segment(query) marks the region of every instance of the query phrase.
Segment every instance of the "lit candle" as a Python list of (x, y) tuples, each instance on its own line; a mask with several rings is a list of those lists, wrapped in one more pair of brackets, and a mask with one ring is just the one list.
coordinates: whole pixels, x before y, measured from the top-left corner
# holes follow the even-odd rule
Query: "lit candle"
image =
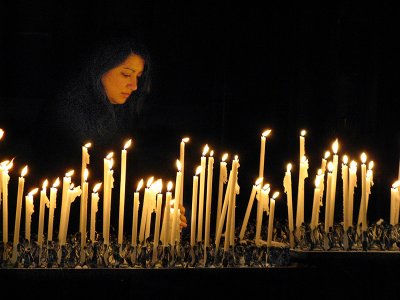
[[(90, 162), (90, 157), (88, 153), (88, 148), (92, 147), (91, 146), (91, 143), (86, 143), (82, 148), (82, 155), (81, 176), (81, 180), (82, 194), (80, 204), (80, 220), (79, 227), (81, 234), (84, 232), (86, 237), (86, 224), (83, 224), (83, 215), (86, 210), (87, 213), (87, 189), (85, 192), (85, 182), (87, 179), (87, 174), (85, 178), (85, 173), (87, 173), (87, 166)], [(81, 240), (84, 240), (83, 235), (81, 235)]]
[[(270, 128), (262, 133), (261, 140), (260, 154), (259, 167), (259, 178), (264, 178), (264, 172), (265, 152), (266, 142), (266, 138), (271, 132)], [(262, 186), (262, 183), (261, 184)]]
[(252, 188), (252, 190), (250, 196), (245, 214), (240, 232), (239, 237), (241, 242), (243, 240), (246, 228), (247, 228), (247, 226), (251, 211), (254, 201), (256, 194), (261, 189), (260, 186), (261, 181), (262, 183), (262, 178), (258, 178)]
[(150, 199), (152, 191), (151, 190), (151, 185), (154, 179), (153, 175), (148, 179), (144, 194), (144, 198), (142, 208), (141, 221), (140, 225), (139, 238), (139, 242), (143, 244), (145, 234), (145, 230), (147, 215), (147, 211)]
[(320, 189), (320, 206), (324, 205), (323, 204), (323, 198), (325, 186), (324, 181), (325, 183), (325, 178), (327, 159), (329, 158), (330, 154), (330, 152), (328, 151), (326, 151), (323, 158), (322, 159), (321, 168), (321, 172)]
[(47, 193), (46, 191), (48, 183), (48, 182), (47, 178), (42, 185), (42, 189), (40, 193), (40, 199), (39, 214), (38, 231), (37, 242), (40, 247), (41, 247), (43, 242), (44, 236), (43, 237), (44, 227), (45, 204), (49, 204), (49, 200), (47, 197)]
[(204, 199), (205, 179), (206, 167), (206, 158), (205, 156), (209, 150), (209, 148), (207, 144), (206, 144), (203, 150), (201, 160), (201, 168), (200, 179), (199, 200), (198, 215), (197, 236), (197, 240), (198, 242), (202, 241), (203, 223), (203, 219)]
[(160, 230), (161, 216), (162, 210), (161, 212), (162, 206), (162, 202), (163, 196), (161, 192), (162, 188), (162, 184), (161, 180), (160, 180), (157, 187), (158, 191), (157, 190), (156, 203), (156, 212), (155, 229), (154, 233), (153, 250), (153, 262), (155, 262), (157, 257), (157, 250), (159, 243)]
[(234, 216), (234, 200), (236, 192), (236, 188), (239, 164), (238, 156), (236, 155), (232, 163), (232, 180), (229, 192), (229, 199), (227, 215), (227, 221), (225, 235), (224, 246), (224, 250), (227, 251), (230, 244), (231, 246), (233, 242), (233, 241), (229, 240), (231, 239), (231, 231), (232, 231), (231, 227), (233, 226), (234, 222), (233, 220)]
[(72, 185), (71, 183), (70, 188), (68, 191), (68, 199), (66, 213), (66, 218), (63, 240), (64, 245), (66, 242), (66, 241), (68, 230), (69, 221), (71, 204), (75, 201), (76, 197), (80, 196), (82, 193), (81, 187), (80, 186), (74, 187), (73, 183)]
[(299, 178), (298, 187), (297, 207), (296, 216), (296, 225), (297, 231), (303, 223), (304, 221), (304, 181), (308, 176), (308, 162), (307, 157), (303, 156), (300, 162)]
[(138, 184), (136, 191), (134, 194), (133, 210), (132, 227), (132, 238), (131, 242), (132, 246), (137, 246), (137, 237), (138, 217), (138, 213), (140, 201), (139, 200), (139, 192), (141, 188), (143, 185), (143, 179), (141, 179)]
[(156, 200), (158, 188), (158, 182), (162, 179), (158, 179), (151, 185), (150, 189), (149, 198), (148, 196), (147, 214), (145, 232), (145, 240), (149, 239), (151, 229), (150, 226), (151, 226), (152, 216), (156, 209)]
[(64, 231), (66, 227), (67, 208), (69, 204), (68, 203), (69, 199), (68, 198), (68, 192), (70, 188), (71, 182), (71, 176), (73, 175), (74, 171), (72, 170), (68, 172), (64, 175), (63, 181), (62, 192), (61, 211), (59, 229), (58, 237), (60, 245), (64, 245), (63, 237), (64, 235)]
[(312, 230), (316, 228), (318, 224), (318, 217), (320, 202), (320, 187), (319, 189), (320, 183), (320, 179), (321, 181), (320, 175), (317, 175), (315, 181), (314, 195), (313, 202), (312, 215), (311, 222), (310, 226)]
[(123, 240), (124, 222), (124, 214), (125, 196), (126, 174), (126, 169), (127, 151), (126, 149), (130, 147), (131, 143), (131, 139), (125, 143), (124, 148), (121, 152), (121, 169), (120, 190), (120, 195), (119, 216), (118, 237), (118, 245), (122, 245)]
[[(362, 161), (361, 167), (361, 171), (362, 189), (360, 207), (359, 211), (361, 211), (361, 228), (363, 232), (367, 230), (367, 226), (366, 207), (367, 187), (366, 184), (366, 161), (367, 157), (365, 153), (361, 153), (361, 163)], [(360, 223), (357, 224), (360, 225)]]
[[(228, 181), (227, 188), (225, 193), (223, 206), (222, 208), (220, 220), (216, 234), (215, 243), (215, 248), (217, 252), (218, 250), (220, 241), (222, 233), (222, 227), (223, 229), (225, 222), (226, 217), (227, 219), (227, 211), (229, 200), (229, 193), (233, 178), (232, 174), (232, 170), (231, 169)], [(227, 238), (226, 236), (225, 234), (225, 238)]]
[(90, 233), (90, 239), (93, 243), (95, 240), (95, 236), (96, 228), (95, 230), (96, 220), (96, 214), (98, 210), (98, 202), (100, 198), (99, 199), (98, 191), (100, 188), (102, 184), (101, 182), (99, 183), (98, 183), (94, 186), (93, 191), (91, 195), (91, 214)]
[(30, 243), (31, 229), (31, 217), (34, 211), (33, 196), (33, 195), (37, 193), (38, 189), (37, 187), (30, 192), (28, 194), (25, 198), (26, 202), (26, 208), (25, 213), (26, 211), (25, 222), (25, 239), (29, 241)]
[(178, 241), (180, 237), (176, 237), (176, 228), (179, 224), (179, 215), (178, 211), (179, 205), (179, 198), (181, 186), (181, 175), (182, 177), (181, 169), (181, 165), (179, 160), (176, 161), (177, 168), (178, 170), (176, 174), (175, 193), (174, 208), (174, 212), (172, 222), (171, 239), (171, 243), (174, 245), (177, 239)]
[[(373, 185), (373, 173), (372, 169), (374, 164), (371, 160), (368, 166), (368, 169), (366, 173), (366, 210), (365, 214), (367, 215), (368, 210), (369, 196), (371, 193), (371, 188)], [(359, 212), (358, 223), (359, 225), (362, 221), (361, 210)]]
[(53, 233), (54, 213), (54, 211), (56, 207), (57, 187), (59, 186), (60, 182), (59, 178), (57, 178), (53, 184), (52, 188), (50, 190), (50, 199), (48, 203), (49, 212), (48, 225), (48, 230), (47, 239), (48, 241), (52, 241)]
[(180, 157), (179, 159), (181, 163), (182, 180), (181, 189), (180, 200), (180, 204), (183, 205), (183, 194), (184, 186), (184, 182), (185, 158), (185, 143), (189, 142), (190, 138), (186, 137), (182, 139), (180, 145)]
[(17, 258), (17, 247), (19, 243), (21, 214), (22, 206), (22, 201), (25, 181), (24, 176), (27, 174), (28, 168), (26, 165), (22, 170), (21, 172), (21, 176), (19, 178), (18, 186), (17, 199), (16, 210), (15, 223), (13, 241), (13, 249), (12, 262), (15, 263)]
[(330, 214), (330, 218), (329, 223), (330, 221), (330, 226), (333, 226), (334, 222), (335, 201), (336, 193), (337, 172), (338, 170), (338, 157), (337, 153), (339, 145), (337, 138), (334, 143), (332, 145), (332, 149), (334, 153), (333, 158), (332, 182), (331, 191), (331, 197)]
[(331, 196), (332, 176), (333, 163), (330, 161), (328, 164), (327, 188), (325, 206), (325, 224), (324, 229), (326, 234), (327, 233), (329, 232), (330, 224), (329, 219), (330, 215), (330, 211), (331, 207), (330, 208), (331, 202), (330, 200)]
[(192, 199), (191, 224), (191, 228), (190, 245), (193, 246), (195, 245), (196, 222), (197, 211), (197, 207), (198, 187), (198, 176), (201, 172), (201, 166), (196, 167), (196, 172), (193, 178)]
[(302, 157), (306, 155), (305, 152), (305, 140), (306, 130), (301, 130), (300, 136), (299, 151), (299, 161), (301, 161)]
[[(3, 205), (3, 242), (4, 244), (8, 243), (8, 186), (10, 178), (8, 174), (9, 169), (13, 166), (13, 161), (12, 161), (1, 167), (2, 171), (0, 172), (2, 173), (0, 185), (2, 185)], [(0, 199), (0, 205), (1, 203), (1, 197)]]
[[(216, 218), (216, 230), (217, 230), (221, 214), (222, 204), (222, 199), (224, 188), (224, 184), (226, 184), (228, 175), (227, 172), (227, 165), (226, 160), (229, 154), (225, 153), (222, 157), (222, 162), (221, 160), (220, 164), (219, 185), (218, 190), (217, 215)], [(197, 200), (196, 198), (196, 202), (197, 204)]]
[(393, 227), (394, 226), (398, 223), (399, 215), (399, 191), (398, 187), (400, 186), (400, 181), (398, 180), (395, 182), (394, 182), (391, 188), (391, 196), (390, 201), (391, 199), (390, 206), (390, 223)]
[(354, 190), (357, 185), (357, 174), (356, 176), (357, 170), (357, 162), (353, 160), (350, 164), (349, 171), (349, 177), (348, 198), (348, 220), (347, 222), (348, 226), (353, 226), (353, 217), (354, 197)]
[(348, 159), (347, 155), (344, 155), (343, 158), (342, 168), (343, 196), (343, 224), (346, 231), (349, 227), (348, 220), (349, 222), (348, 212), (349, 214), (349, 176)]
[(204, 246), (206, 247), (210, 246), (210, 241), (209, 243), (210, 235), (210, 222), (211, 216), (212, 194), (213, 172), (213, 166), (214, 162), (213, 151), (212, 152), (211, 150), (209, 158), (208, 156), (207, 177), (207, 189), (206, 206), (205, 227), (205, 235)]
[(274, 217), (275, 203), (275, 199), (279, 196), (279, 192), (275, 192), (270, 200), (270, 208), (269, 221), (268, 230), (267, 243), (267, 247), (271, 247), (272, 245), (273, 234), (274, 222)]
[(290, 247), (293, 248), (294, 246), (294, 235), (293, 237), (294, 232), (293, 213), (292, 189), (291, 171), (292, 165), (289, 163), (287, 166), (287, 170), (286, 170), (283, 182), (284, 192), (286, 193), (287, 197), (288, 217), (289, 235), (289, 239)]
[(169, 181), (167, 185), (166, 200), (164, 210), (164, 214), (162, 227), (161, 234), (161, 239), (164, 247), (170, 243), (170, 238), (171, 234), (170, 233), (170, 219), (171, 203), (172, 195), (171, 190), (173, 186), (173, 185), (172, 181)]
[(107, 155), (105, 162), (105, 171), (103, 199), (104, 199), (103, 208), (103, 236), (105, 245), (109, 245), (109, 241), (110, 235), (109, 231), (110, 227), (111, 205), (112, 192), (114, 179), (113, 176), (113, 172), (112, 168), (113, 164), (113, 151)]
[(88, 169), (84, 169), (84, 179), (82, 185), (82, 190), (80, 206), (80, 225), (81, 241), (81, 245), (82, 249), (85, 245), (86, 247), (87, 227), (87, 209), (88, 203), (87, 205), (88, 199), (88, 192), (89, 188), (88, 185), (88, 181), (87, 183), (89, 173)]
[[(257, 211), (256, 222), (255, 244), (258, 245), (260, 244), (261, 240), (261, 232), (263, 216), (263, 209), (261, 209)], [(265, 206), (262, 204), (268, 201), (268, 197), (270, 190), (270, 186), (269, 184), (265, 184), (261, 190), (260, 193), (261, 193), (258, 201), (261, 203), (260, 206), (261, 207)]]

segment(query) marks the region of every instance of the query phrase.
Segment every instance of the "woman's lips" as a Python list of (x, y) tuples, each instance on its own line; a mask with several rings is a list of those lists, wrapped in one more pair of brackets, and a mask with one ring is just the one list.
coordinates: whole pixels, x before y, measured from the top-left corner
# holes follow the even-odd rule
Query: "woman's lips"
[(120, 93), (124, 96), (122, 97), (126, 97), (126, 98), (130, 96), (130, 93)]

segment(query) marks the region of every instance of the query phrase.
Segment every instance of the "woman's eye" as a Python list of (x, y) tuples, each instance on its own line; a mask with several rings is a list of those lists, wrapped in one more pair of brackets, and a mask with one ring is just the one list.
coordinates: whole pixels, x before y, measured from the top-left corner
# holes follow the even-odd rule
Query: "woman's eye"
[(129, 78), (130, 76), (131, 75), (127, 74), (122, 73), (122, 76), (126, 78)]

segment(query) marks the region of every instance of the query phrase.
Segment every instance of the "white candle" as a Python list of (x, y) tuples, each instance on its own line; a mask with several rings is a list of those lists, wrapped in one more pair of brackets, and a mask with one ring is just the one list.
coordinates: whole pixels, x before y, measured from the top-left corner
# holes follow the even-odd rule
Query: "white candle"
[(138, 184), (136, 191), (134, 194), (133, 208), (132, 227), (132, 237), (131, 242), (132, 246), (137, 246), (137, 237), (138, 219), (138, 212), (140, 203), (139, 196), (140, 196), (139, 193), (140, 190), (143, 185), (143, 179), (141, 179)]
[[(266, 138), (271, 132), (271, 130), (269, 129), (265, 131), (264, 131), (261, 136), (261, 141), (259, 166), (259, 178), (264, 178), (264, 174), (265, 156)], [(262, 183), (261, 184), (262, 186)]]
[(139, 234), (139, 242), (143, 244), (145, 234), (145, 230), (147, 215), (147, 211), (150, 199), (152, 191), (151, 190), (151, 185), (154, 179), (153, 175), (148, 179), (144, 194), (144, 198), (142, 207), (141, 220)]
[(349, 171), (349, 177), (348, 198), (348, 212), (347, 217), (348, 215), (348, 220), (347, 222), (348, 226), (353, 226), (353, 217), (354, 197), (354, 189), (357, 185), (357, 162), (353, 160), (350, 164)]
[(306, 130), (301, 130), (300, 136), (299, 149), (299, 161), (301, 161), (302, 157), (306, 155), (305, 152), (305, 140)]
[(157, 248), (159, 244), (160, 228), (162, 208), (162, 202), (163, 196), (161, 192), (161, 187), (160, 185), (159, 192), (158, 194), (157, 192), (156, 203), (156, 212), (155, 229), (154, 233), (153, 250), (153, 263), (156, 256), (157, 252)]
[(327, 186), (326, 198), (325, 205), (325, 224), (324, 229), (326, 234), (327, 233), (329, 232), (330, 224), (329, 220), (330, 214), (330, 208), (331, 202), (330, 200), (331, 196), (332, 176), (333, 163), (329, 161), (328, 166)]
[(97, 183), (94, 187), (91, 196), (91, 213), (90, 232), (90, 239), (92, 242), (93, 243), (95, 242), (96, 222), (96, 216), (98, 209), (98, 202), (100, 198), (99, 199), (98, 191), (100, 188), (102, 184), (103, 183)]
[(349, 170), (347, 163), (348, 163), (348, 159), (347, 155), (344, 155), (343, 158), (342, 168), (343, 196), (343, 222), (345, 230), (349, 229), (349, 225), (348, 223), (349, 219), (348, 215), (349, 211)]
[(198, 215), (197, 236), (197, 240), (198, 242), (202, 241), (203, 223), (203, 219), (204, 199), (205, 182), (206, 166), (206, 158), (205, 156), (209, 150), (209, 148), (207, 144), (206, 144), (203, 150), (202, 156), (201, 159), (201, 168), (200, 179), (199, 200)]
[(297, 206), (296, 217), (296, 227), (298, 230), (303, 223), (304, 221), (304, 182), (306, 177), (307, 179), (308, 175), (308, 162), (307, 157), (303, 156), (300, 163), (299, 177), (298, 188)]
[(109, 153), (104, 162), (105, 166), (104, 188), (103, 197), (104, 201), (103, 206), (103, 236), (105, 245), (109, 245), (109, 241), (110, 235), (109, 230), (110, 226), (111, 206), (111, 199), (114, 179), (113, 176), (113, 172), (112, 168), (113, 164), (113, 152)]
[(158, 185), (161, 180), (162, 179), (159, 179), (153, 183), (150, 188), (150, 195), (147, 207), (147, 214), (145, 232), (145, 241), (149, 238), (151, 230), (150, 225), (151, 227), (152, 216), (156, 209), (156, 200), (158, 188)]
[[(371, 193), (371, 188), (373, 185), (373, 173), (372, 169), (373, 165), (373, 161), (372, 160), (369, 164), (368, 171), (367, 169), (366, 176), (366, 203), (365, 214), (367, 215), (368, 210), (369, 196)], [(358, 223), (359, 225), (362, 221), (362, 219), (361, 210), (359, 212)]]
[(87, 183), (89, 173), (88, 169), (84, 169), (84, 178), (82, 188), (81, 200), (80, 204), (80, 225), (81, 241), (81, 245), (82, 249), (85, 245), (86, 247), (87, 229), (87, 220), (88, 192), (89, 188), (88, 185), (88, 181)]
[(320, 202), (320, 187), (319, 189), (320, 183), (320, 179), (321, 181), (320, 175), (317, 175), (315, 181), (314, 195), (313, 202), (312, 215), (311, 222), (310, 226), (312, 230), (316, 228), (318, 224), (318, 217)]
[(130, 139), (125, 143), (124, 148), (121, 152), (121, 169), (120, 190), (120, 195), (119, 216), (118, 237), (118, 245), (122, 245), (123, 240), (124, 222), (124, 216), (125, 196), (126, 174), (126, 169), (127, 151), (126, 149), (130, 147), (132, 140)]
[(39, 188), (35, 188), (25, 197), (26, 203), (26, 208), (25, 213), (26, 211), (25, 222), (25, 239), (29, 241), (30, 241), (31, 231), (31, 217), (34, 211), (33, 195), (37, 193), (38, 189)]
[(17, 200), (16, 209), (15, 224), (14, 228), (13, 245), (13, 250), (12, 261), (14, 264), (17, 258), (17, 247), (19, 243), (21, 214), (22, 206), (22, 201), (24, 189), (24, 185), (25, 181), (24, 176), (27, 174), (28, 168), (26, 165), (23, 169), (19, 178), (18, 185)]
[(50, 190), (50, 199), (48, 205), (49, 210), (48, 227), (47, 241), (52, 241), (53, 233), (54, 213), (54, 211), (56, 207), (57, 187), (59, 186), (60, 182), (59, 178), (57, 178), (53, 184), (52, 188)]
[[(263, 216), (263, 209), (259, 209), (257, 212), (256, 221), (255, 245), (259, 245), (261, 241), (261, 232)], [(260, 202), (259, 206), (261, 207), (265, 206), (262, 204), (268, 201), (268, 195), (270, 190), (270, 186), (269, 184), (265, 184), (261, 190), (260, 192), (260, 196), (258, 201)]]
[(227, 172), (227, 165), (226, 160), (229, 154), (225, 153), (222, 157), (222, 161), (220, 163), (219, 184), (218, 191), (217, 214), (216, 219), (216, 228), (215, 230), (217, 231), (218, 226), (221, 214), (222, 204), (222, 199), (224, 188), (224, 184), (226, 184), (228, 175)]
[(211, 216), (212, 194), (213, 172), (213, 166), (214, 162), (213, 151), (212, 152), (211, 150), (210, 155), (208, 158), (207, 175), (207, 187), (206, 206), (205, 227), (205, 235), (204, 246), (206, 247), (210, 246), (210, 222)]
[(164, 215), (163, 220), (161, 237), (163, 245), (165, 246), (169, 244), (171, 235), (170, 232), (170, 217), (171, 203), (172, 195), (171, 190), (173, 186), (173, 185), (172, 181), (169, 181), (167, 185), (166, 200), (164, 208)]
[(183, 205), (183, 200), (184, 182), (184, 177), (185, 171), (184, 173), (185, 167), (185, 143), (189, 142), (190, 138), (186, 137), (182, 139), (180, 145), (180, 157), (179, 159), (181, 163), (182, 180), (181, 187), (180, 202), (181, 205)]
[(334, 153), (333, 158), (332, 182), (331, 190), (331, 194), (330, 217), (329, 221), (331, 226), (335, 225), (334, 224), (335, 201), (336, 195), (336, 184), (337, 180), (338, 164), (338, 157), (337, 153), (339, 145), (337, 138), (334, 143), (332, 145), (332, 149)]
[(175, 192), (174, 209), (174, 213), (172, 221), (171, 239), (171, 243), (174, 245), (177, 240), (179, 240), (179, 237), (176, 237), (176, 228), (179, 224), (179, 211), (178, 213), (179, 205), (179, 198), (181, 186), (181, 175), (182, 177), (181, 169), (181, 165), (179, 160), (176, 162), (178, 170), (176, 174), (176, 182), (175, 187), (176, 185)]
[[(91, 143), (86, 143), (82, 148), (82, 157), (81, 174), (81, 178), (82, 196), (80, 204), (80, 218), (79, 229), (81, 233), (85, 231), (86, 233), (86, 223), (84, 226), (83, 221), (83, 217), (84, 211), (87, 211), (87, 190), (85, 194), (85, 189), (84, 184), (87, 179), (87, 174), (85, 179), (85, 173), (87, 173), (87, 166), (90, 162), (90, 157), (88, 153), (88, 148), (92, 147), (91, 146)], [(84, 198), (86, 195), (86, 201)], [(86, 208), (85, 210), (85, 206), (86, 204)]]
[(63, 236), (64, 238), (64, 231), (66, 227), (66, 225), (67, 209), (69, 205), (68, 200), (69, 202), (68, 196), (68, 192), (70, 188), (71, 182), (71, 176), (73, 175), (74, 171), (72, 170), (68, 172), (64, 175), (63, 181), (62, 192), (61, 211), (59, 229), (58, 237), (60, 245), (64, 245)]
[[(0, 194), (0, 197), (2, 192), (3, 200), (3, 209), (3, 242), (4, 244), (8, 243), (8, 186), (10, 178), (8, 174), (9, 169), (12, 167), (13, 163), (12, 161), (3, 167), (2, 165), (1, 167), (2, 171), (0, 185), (2, 185), (2, 190)], [(1, 196), (0, 198), (0, 205), (1, 203)]]
[(232, 231), (231, 226), (234, 226), (233, 218), (234, 216), (234, 200), (236, 191), (236, 187), (238, 172), (239, 165), (238, 156), (236, 155), (232, 163), (232, 183), (230, 187), (229, 194), (228, 213), (227, 218), (227, 222), (225, 234), (224, 246), (224, 250), (227, 251), (230, 244), (231, 246), (233, 242), (234, 241), (230, 241), (231, 229)]
[(390, 224), (393, 226), (397, 224), (398, 223), (398, 219), (399, 213), (398, 214), (399, 208), (399, 191), (398, 187), (400, 186), (400, 181), (398, 180), (395, 182), (394, 182), (391, 188), (390, 209)]
[[(366, 207), (367, 188), (366, 183), (366, 164), (365, 164), (367, 157), (365, 153), (361, 153), (361, 163), (362, 161), (361, 167), (361, 171), (362, 189), (360, 206), (361, 216), (361, 227), (362, 231), (366, 231), (367, 229)], [(360, 223), (357, 224), (360, 225)]]
[[(222, 229), (223, 227), (228, 214), (227, 215), (227, 211), (229, 200), (229, 193), (233, 178), (232, 173), (232, 169), (229, 176), (227, 188), (225, 194), (223, 206), (221, 213), (220, 221), (218, 225), (218, 229), (216, 233), (215, 244), (216, 248), (216, 252), (218, 250), (221, 236), (222, 234)], [(227, 238), (226, 235), (225, 233), (225, 238)]]
[(326, 151), (323, 158), (322, 157), (321, 168), (321, 172), (320, 189), (320, 206), (324, 205), (323, 204), (323, 198), (325, 186), (325, 177), (327, 161), (330, 155), (330, 151)]
[(279, 192), (275, 192), (272, 197), (270, 201), (270, 208), (269, 221), (268, 230), (267, 243), (267, 247), (271, 247), (272, 245), (273, 234), (274, 222), (274, 217), (275, 203), (275, 199), (279, 196)]
[(41, 248), (44, 238), (43, 234), (44, 230), (44, 224), (45, 206), (48, 202), (49, 204), (49, 199), (47, 198), (47, 194), (46, 189), (48, 184), (48, 180), (46, 179), (42, 185), (42, 189), (40, 193), (40, 198), (39, 215), (38, 230), (37, 243)]
[(262, 180), (262, 178), (258, 178), (252, 188), (247, 207), (240, 232), (239, 237), (241, 241), (243, 240), (244, 236), (247, 226), (251, 211), (254, 201), (256, 194), (261, 188), (260, 184)]
[(293, 248), (294, 246), (294, 235), (293, 237), (294, 232), (293, 211), (292, 189), (291, 171), (292, 165), (289, 163), (287, 166), (287, 170), (286, 170), (283, 182), (284, 192), (286, 193), (287, 197), (288, 217), (289, 235), (289, 239), (290, 247)]
[(196, 172), (193, 178), (192, 197), (192, 201), (191, 222), (191, 228), (190, 245), (193, 246), (195, 245), (196, 222), (197, 210), (198, 187), (198, 176), (201, 172), (201, 166), (196, 167)]
[(68, 200), (66, 212), (66, 217), (65, 228), (63, 232), (64, 233), (63, 240), (64, 245), (66, 242), (66, 241), (68, 230), (69, 221), (71, 204), (75, 201), (76, 197), (80, 196), (82, 193), (81, 187), (80, 186), (74, 187), (72, 183), (68, 192)]

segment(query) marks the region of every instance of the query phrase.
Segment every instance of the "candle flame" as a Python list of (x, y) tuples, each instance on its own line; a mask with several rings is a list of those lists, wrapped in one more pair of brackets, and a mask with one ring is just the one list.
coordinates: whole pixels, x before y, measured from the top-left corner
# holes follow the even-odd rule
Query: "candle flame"
[(365, 153), (363, 152), (361, 155), (361, 160), (364, 165), (367, 159), (367, 157)]
[(162, 181), (163, 180), (160, 179), (156, 180), (152, 186), (153, 187), (155, 192), (157, 193), (161, 193), (162, 187)]
[(303, 138), (306, 134), (306, 130), (301, 130), (301, 135)]
[(144, 183), (143, 179), (141, 179), (138, 184), (137, 187), (136, 191), (139, 192), (143, 185), (143, 181)]
[(185, 137), (184, 139), (183, 137), (181, 141), (185, 143), (189, 142), (190, 138), (189, 137)]
[(1, 140), (4, 134), (4, 130), (0, 128), (0, 140)]
[(171, 181), (169, 181), (167, 185), (167, 191), (170, 192), (173, 186), (173, 182)]
[(28, 170), (28, 166), (27, 165), (22, 169), (21, 173), (21, 177), (23, 177), (27, 174)]
[(85, 144), (84, 147), (86, 148), (90, 148), (92, 144), (89, 142)]
[(225, 161), (228, 157), (228, 153), (225, 153), (222, 157), (222, 162), (226, 162)]
[(148, 180), (146, 186), (148, 189), (150, 187), (154, 179), (154, 176), (151, 176)]
[(112, 157), (109, 161), (109, 169), (111, 170), (113, 166), (114, 162), (114, 160)]
[(275, 199), (279, 196), (279, 192), (278, 191), (274, 193), (272, 197), (274, 199)]
[(330, 163), (329, 161), (327, 168), (328, 166), (328, 171), (331, 172), (333, 171), (333, 164), (331, 160)]
[(112, 152), (111, 152), (106, 156), (106, 160), (107, 158), (108, 160), (112, 158), (114, 153)]
[(290, 172), (292, 168), (292, 164), (290, 163), (288, 163), (287, 166), (286, 170), (287, 168), (287, 172)]
[(265, 130), (262, 134), (262, 137), (266, 137), (271, 133), (271, 129), (267, 129), (269, 130)]
[(101, 182), (99, 183), (98, 183), (94, 186), (93, 191), (95, 193), (99, 190), (102, 184)]
[(357, 162), (353, 160), (350, 164), (350, 168), (355, 169), (357, 168)]
[(8, 160), (1, 162), (0, 165), (1, 168), (5, 168), (5, 167), (9, 162), (9, 160)]
[(306, 156), (304, 154), (301, 158), (301, 163), (305, 163), (307, 160)]
[(326, 160), (330, 155), (330, 151), (326, 151), (324, 155), (324, 159)]
[(85, 169), (84, 172), (84, 181), (87, 181), (89, 173), (88, 169)]
[(394, 182), (392, 186), (393, 189), (397, 189), (400, 185), (400, 180), (398, 180)]
[(208, 144), (206, 144), (203, 149), (202, 156), (205, 156), (209, 150), (209, 148)]
[(263, 177), (259, 177), (255, 182), (256, 187), (257, 186), (260, 185), (263, 179)]
[(265, 191), (269, 189), (270, 188), (270, 184), (266, 183), (263, 187), (263, 191), (264, 189)]
[(234, 160), (238, 160), (238, 155), (235, 155), (234, 158)]
[(339, 146), (338, 139), (336, 139), (332, 145), (332, 149), (335, 155), (336, 154), (337, 154)]
[(6, 165), (6, 169), (9, 170), (12, 168), (13, 164), (13, 162), (15, 158), (14, 158)]
[(366, 177), (372, 177), (373, 172), (371, 171), (373, 170), (369, 169), (366, 174)]
[(179, 173), (181, 170), (181, 163), (179, 159), (177, 159), (176, 161), (176, 165)]
[(349, 156), (345, 155), (343, 157), (343, 163), (346, 164), (348, 163), (348, 157)]
[(198, 175), (200, 174), (202, 170), (202, 166), (198, 166), (196, 169), (196, 170), (195, 174)]
[(210, 156), (212, 157), (214, 155), (214, 151), (212, 150), (211, 149)]
[(368, 167), (369, 170), (372, 170), (374, 166), (374, 162), (372, 161), (370, 161)]
[(319, 176), (323, 175), (322, 174), (322, 169), (318, 169), (317, 174)]
[(320, 176), (317, 175), (315, 181), (315, 187), (318, 188), (320, 184), (321, 179)]
[(74, 183), (71, 183), (69, 188), (71, 191), (74, 187)]
[(66, 177), (70, 177), (74, 174), (74, 170), (71, 170), (65, 174)]
[(46, 188), (48, 184), (48, 180), (47, 179), (43, 182), (42, 189), (46, 189)]
[(124, 151), (125, 150), (131, 146), (132, 140), (130, 139), (125, 143), (124, 147)]
[(29, 196), (31, 196), (37, 193), (39, 189), (40, 188), (36, 188), (34, 189), (29, 192)]
[(59, 186), (60, 182), (60, 180), (58, 176), (57, 178), (53, 184), (54, 189), (55, 188)]

